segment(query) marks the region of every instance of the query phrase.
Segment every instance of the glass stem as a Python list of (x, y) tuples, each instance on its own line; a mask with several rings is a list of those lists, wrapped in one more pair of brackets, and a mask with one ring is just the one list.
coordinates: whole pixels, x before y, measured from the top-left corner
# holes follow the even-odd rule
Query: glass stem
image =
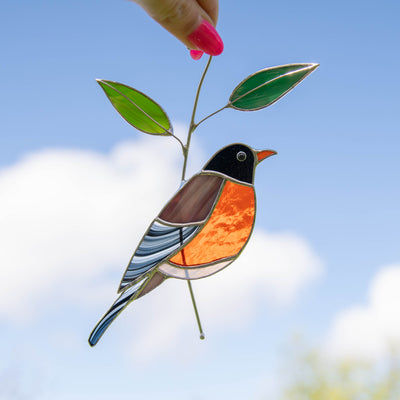
[(200, 334), (200, 338), (202, 341), (205, 337), (202, 327), (200, 319), (198, 312), (196, 303), (192, 287), (191, 282), (190, 280), (187, 280), (188, 284), (189, 291), (191, 296), (193, 306), (195, 313), (196, 318)]
[(228, 104), (223, 107), (212, 113), (204, 118), (196, 124), (196, 128), (197, 127), (202, 123), (211, 117), (215, 115), (225, 109), (229, 107), (229, 104)]
[[(188, 132), (187, 141), (186, 145), (182, 147), (184, 159), (181, 180), (184, 181), (187, 167), (187, 163), (192, 134), (196, 128), (195, 119), (198, 102), (201, 89), (203, 82), (211, 62), (213, 56), (210, 56), (201, 77), (197, 90), (192, 112), (192, 114)], [(204, 339), (205, 336), (203, 332), (198, 311), (192, 287), (190, 280), (187, 280), (189, 290), (197, 322), (200, 333), (200, 339)]]
[(194, 122), (195, 120), (196, 112), (200, 93), (203, 82), (211, 62), (213, 56), (209, 56), (209, 58), (201, 77), (197, 90), (195, 99), (193, 107), (191, 119), (188, 132), (187, 141), (184, 150), (184, 161), (181, 180), (184, 181), (187, 167), (187, 163), (192, 134), (198, 125)]

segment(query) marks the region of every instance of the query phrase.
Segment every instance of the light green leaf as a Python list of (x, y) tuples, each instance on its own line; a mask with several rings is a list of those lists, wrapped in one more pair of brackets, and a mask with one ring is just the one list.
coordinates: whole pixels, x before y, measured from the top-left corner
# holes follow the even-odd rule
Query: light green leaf
[(261, 109), (272, 104), (292, 89), (302, 80), (318, 67), (320, 64), (292, 64), (269, 68), (259, 71), (248, 77), (239, 84), (233, 91), (229, 100), (228, 106), (239, 110), (250, 111)]
[(172, 135), (173, 129), (169, 119), (164, 110), (153, 100), (144, 94), (126, 85), (116, 82), (104, 80), (97, 80), (112, 104), (122, 117), (130, 124), (139, 130), (149, 134), (158, 135)]

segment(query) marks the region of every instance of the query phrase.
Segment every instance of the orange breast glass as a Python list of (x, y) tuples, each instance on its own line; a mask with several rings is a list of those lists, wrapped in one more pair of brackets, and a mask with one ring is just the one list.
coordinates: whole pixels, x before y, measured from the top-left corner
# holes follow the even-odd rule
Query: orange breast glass
[(210, 263), (225, 258), (237, 255), (244, 245), (251, 233), (255, 215), (255, 197), (253, 187), (246, 186), (227, 181), (223, 189), (220, 197), (210, 218), (198, 235), (182, 250), (169, 260), (170, 262), (182, 266), (192, 266)]

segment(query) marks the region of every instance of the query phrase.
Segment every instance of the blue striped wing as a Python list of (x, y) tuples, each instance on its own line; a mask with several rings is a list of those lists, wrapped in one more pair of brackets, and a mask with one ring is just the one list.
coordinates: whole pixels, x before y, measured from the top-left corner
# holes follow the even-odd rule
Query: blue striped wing
[(115, 319), (132, 300), (134, 300), (137, 293), (142, 287), (143, 285), (147, 283), (148, 277), (144, 277), (144, 278), (135, 284), (125, 290), (114, 303), (111, 307), (107, 312), (97, 324), (91, 333), (88, 341), (91, 346), (95, 346), (98, 342), (105, 331)]
[(140, 243), (131, 259), (129, 264), (122, 279), (118, 292), (122, 291), (125, 287), (134, 283), (140, 277), (156, 266), (186, 244), (194, 235), (199, 230), (199, 225), (185, 226), (169, 226), (155, 220)]

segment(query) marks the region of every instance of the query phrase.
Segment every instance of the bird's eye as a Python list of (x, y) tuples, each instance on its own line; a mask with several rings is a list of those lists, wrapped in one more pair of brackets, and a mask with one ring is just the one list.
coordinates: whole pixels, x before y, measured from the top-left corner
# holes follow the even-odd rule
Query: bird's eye
[(245, 161), (247, 157), (246, 153), (243, 151), (239, 151), (236, 156), (237, 160), (241, 162)]

